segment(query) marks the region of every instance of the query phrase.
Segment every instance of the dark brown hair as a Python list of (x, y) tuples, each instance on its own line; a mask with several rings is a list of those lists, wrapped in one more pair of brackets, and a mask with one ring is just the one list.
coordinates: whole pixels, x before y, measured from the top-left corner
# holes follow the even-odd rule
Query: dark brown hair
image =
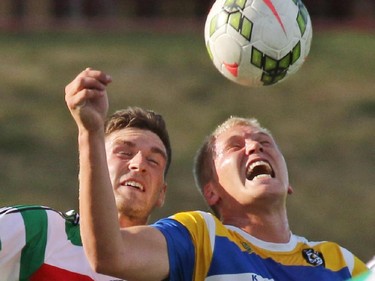
[(167, 155), (167, 161), (165, 170), (164, 175), (166, 176), (171, 162), (172, 152), (170, 143), (169, 136), (164, 119), (161, 115), (151, 110), (143, 109), (139, 107), (128, 107), (128, 108), (117, 111), (107, 119), (105, 126), (105, 135), (107, 136), (113, 132), (125, 128), (137, 128), (141, 129), (148, 130), (156, 134), (161, 140), (165, 147)]

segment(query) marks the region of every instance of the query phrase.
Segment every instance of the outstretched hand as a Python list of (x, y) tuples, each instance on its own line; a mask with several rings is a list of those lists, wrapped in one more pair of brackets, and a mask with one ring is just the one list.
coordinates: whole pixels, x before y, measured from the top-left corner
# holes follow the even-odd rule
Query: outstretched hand
[(92, 68), (87, 68), (79, 74), (78, 74), (76, 78), (65, 87), (65, 101), (80, 131), (81, 130), (94, 131), (103, 130), (104, 124), (108, 109), (108, 98), (106, 90), (106, 87), (112, 80), (110, 76), (101, 71), (90, 69)]

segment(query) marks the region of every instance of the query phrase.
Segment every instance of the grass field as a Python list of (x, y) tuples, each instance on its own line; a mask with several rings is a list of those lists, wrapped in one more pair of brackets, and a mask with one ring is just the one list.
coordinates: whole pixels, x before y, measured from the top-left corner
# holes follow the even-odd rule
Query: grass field
[(103, 70), (112, 75), (114, 81), (109, 87), (111, 111), (129, 105), (136, 105), (153, 109), (163, 114), (169, 126), (174, 153), (172, 166), (168, 180), (169, 186), (166, 207), (155, 214), (153, 220), (180, 210), (207, 209), (194, 186), (191, 170), (193, 155), (206, 134), (229, 115), (254, 116), (273, 132), (281, 147), (289, 164), (290, 180), (296, 192), (288, 199), (291, 226), (295, 233), (306, 236), (313, 240), (334, 240), (351, 250), (366, 261), (375, 253), (374, 227), (375, 223), (375, 172), (375, 79), (375, 33), (354, 33), (336, 30), (331, 32), (315, 32), (309, 59), (298, 73), (276, 86), (252, 89), (236, 85), (220, 75), (210, 62), (200, 33), (189, 32), (177, 34), (128, 33), (50, 33), (0, 34), (0, 82), (1, 88), (0, 117), (0, 205), (21, 204), (45, 204), (61, 210), (78, 209), (76, 128), (64, 104), (64, 86), (87, 66)]

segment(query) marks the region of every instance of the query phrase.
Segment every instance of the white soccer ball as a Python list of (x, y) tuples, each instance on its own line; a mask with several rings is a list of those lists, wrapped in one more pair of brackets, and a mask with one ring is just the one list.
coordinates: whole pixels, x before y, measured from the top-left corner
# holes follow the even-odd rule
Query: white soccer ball
[(297, 71), (301, 67), (309, 53), (312, 39), (312, 26), (309, 14), (301, 0), (216, 0), (207, 16), (204, 33), (207, 50), (214, 65), (225, 77), (241, 85), (253, 87), (271, 85), (278, 83)]

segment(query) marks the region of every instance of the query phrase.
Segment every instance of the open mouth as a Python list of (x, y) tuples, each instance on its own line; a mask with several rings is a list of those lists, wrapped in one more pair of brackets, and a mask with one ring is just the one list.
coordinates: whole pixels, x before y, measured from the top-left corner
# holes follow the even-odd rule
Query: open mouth
[(263, 160), (259, 160), (252, 163), (248, 166), (246, 173), (246, 178), (251, 181), (256, 179), (263, 178), (274, 178), (275, 174), (272, 167), (268, 162)]
[(144, 186), (138, 182), (134, 181), (126, 181), (124, 182), (120, 185), (125, 186), (137, 189), (141, 191), (144, 191)]

